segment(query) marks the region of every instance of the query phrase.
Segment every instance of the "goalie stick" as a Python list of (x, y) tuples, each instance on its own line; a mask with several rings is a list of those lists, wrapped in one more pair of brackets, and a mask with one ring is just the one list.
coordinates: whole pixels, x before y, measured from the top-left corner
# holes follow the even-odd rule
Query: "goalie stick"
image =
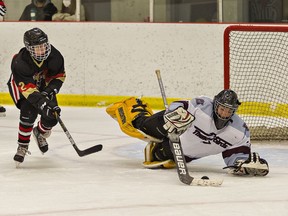
[[(211, 186), (219, 186), (222, 184), (223, 180), (211, 180), (206, 176), (201, 177), (203, 178), (198, 179), (191, 176), (190, 176), (185, 158), (182, 148), (181, 143), (179, 136), (170, 136), (168, 135), (170, 147), (172, 151), (177, 170), (178, 176), (181, 182), (188, 185)], [(162, 80), (160, 72), (160, 70), (155, 70), (156, 73), (164, 105), (166, 110), (168, 109), (168, 105)]]
[(61, 127), (68, 138), (73, 147), (76, 151), (79, 156), (82, 157), (96, 152), (101, 151), (103, 146), (100, 144), (96, 145), (86, 149), (82, 150), (79, 149), (71, 135), (63, 122), (60, 117), (56, 112), (55, 114), (57, 119)]

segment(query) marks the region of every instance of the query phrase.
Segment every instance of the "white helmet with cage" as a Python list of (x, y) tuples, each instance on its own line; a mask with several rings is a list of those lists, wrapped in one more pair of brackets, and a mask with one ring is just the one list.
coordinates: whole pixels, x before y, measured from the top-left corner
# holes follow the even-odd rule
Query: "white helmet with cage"
[(24, 43), (26, 48), (34, 59), (38, 61), (43, 61), (47, 59), (51, 52), (51, 46), (49, 42), (48, 41), (48, 37), (41, 29), (37, 28), (33, 28), (33, 29), (26, 31), (24, 35)]

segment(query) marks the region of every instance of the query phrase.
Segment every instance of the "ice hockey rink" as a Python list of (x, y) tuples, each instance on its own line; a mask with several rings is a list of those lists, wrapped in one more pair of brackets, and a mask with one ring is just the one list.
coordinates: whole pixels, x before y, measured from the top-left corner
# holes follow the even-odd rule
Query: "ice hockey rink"
[(83, 157), (79, 157), (73, 148), (59, 124), (55, 127), (49, 140), (49, 150), (45, 155), (41, 154), (32, 137), (29, 149), (32, 154), (27, 156), (20, 168), (16, 169), (13, 159), (17, 146), (18, 120), (18, 110), (13, 106), (5, 106), (7, 110), (7, 117), (0, 117), (0, 132), (1, 136), (0, 155), (0, 180), (1, 184), (0, 195), (0, 216), (93, 216), (182, 216), (186, 215), (203, 216), (240, 216), (244, 215), (265, 216), (288, 216), (288, 142), (253, 143), (253, 151), (256, 151), (269, 162), (270, 172), (267, 177), (238, 177), (229, 175), (222, 169), (225, 165), (220, 155), (207, 157), (188, 164), (190, 176), (201, 177), (205, 174), (211, 178), (221, 178), (225, 181), (221, 187), (186, 186), (180, 182), (175, 169), (171, 170), (150, 170), (142, 168), (144, 142), (127, 136), (120, 131), (116, 121), (106, 114), (105, 108), (84, 108), (62, 107), (62, 119), (80, 149), (84, 149), (97, 144), (103, 144), (103, 150), (99, 152)]

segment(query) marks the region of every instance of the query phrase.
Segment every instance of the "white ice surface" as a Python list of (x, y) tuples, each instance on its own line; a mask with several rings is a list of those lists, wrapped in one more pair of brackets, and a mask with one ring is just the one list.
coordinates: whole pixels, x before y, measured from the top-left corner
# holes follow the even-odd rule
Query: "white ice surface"
[(149, 170), (142, 167), (144, 142), (127, 136), (121, 132), (116, 122), (106, 114), (104, 108), (80, 108), (62, 107), (62, 119), (80, 149), (84, 149), (97, 144), (103, 144), (103, 151), (84, 157), (78, 156), (59, 125), (55, 127), (49, 140), (49, 150), (45, 155), (41, 155), (32, 137), (29, 149), (31, 153), (17, 170), (13, 159), (17, 146), (18, 122), (19, 111), (13, 106), (7, 106), (7, 117), (0, 117), (0, 216), (24, 215), (31, 216), (130, 216), (184, 216), (188, 215), (199, 216), (227, 216), (259, 216), (288, 216), (288, 142), (261, 143), (255, 143), (252, 148), (270, 163), (270, 174), (265, 177), (237, 177), (229, 175), (222, 169), (224, 163), (220, 155), (207, 157), (189, 164), (190, 175), (198, 177), (206, 175), (212, 178), (224, 178), (222, 187), (211, 187), (189, 186), (183, 184), (179, 181), (176, 170)]

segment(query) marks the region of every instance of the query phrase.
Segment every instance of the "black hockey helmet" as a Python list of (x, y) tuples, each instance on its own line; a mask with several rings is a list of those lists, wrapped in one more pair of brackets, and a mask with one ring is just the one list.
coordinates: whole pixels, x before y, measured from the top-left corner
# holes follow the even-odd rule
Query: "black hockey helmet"
[(24, 43), (26, 48), (29, 52), (32, 57), (38, 61), (42, 61), (47, 59), (50, 54), (51, 50), (51, 46), (48, 41), (48, 37), (41, 29), (37, 28), (33, 28), (33, 29), (26, 31), (24, 35)]
[(239, 102), (237, 94), (232, 90), (228, 89), (224, 90), (223, 90), (215, 96), (213, 102), (214, 118), (217, 129), (222, 129), (231, 118), (237, 110), (239, 106), (241, 103)]

